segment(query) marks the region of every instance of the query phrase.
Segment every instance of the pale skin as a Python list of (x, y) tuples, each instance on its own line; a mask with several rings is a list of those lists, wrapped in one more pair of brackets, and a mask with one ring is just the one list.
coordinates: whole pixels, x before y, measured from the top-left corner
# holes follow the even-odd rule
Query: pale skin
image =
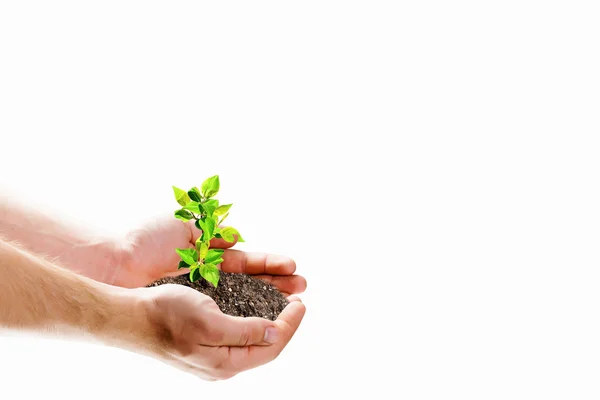
[(177, 271), (178, 255), (174, 252), (175, 248), (191, 247), (200, 233), (193, 225), (183, 223), (169, 216), (132, 231), (123, 238), (98, 237), (26, 207), (17, 206), (15, 202), (0, 197), (0, 328), (23, 330), (97, 339), (106, 344), (149, 355), (207, 380), (227, 379), (242, 371), (257, 367), (275, 359), (289, 342), (304, 316), (305, 308), (300, 299), (293, 295), (306, 290), (306, 280), (295, 273), (295, 263), (288, 257), (259, 253), (247, 253), (231, 249), (232, 244), (216, 239), (210, 245), (226, 249), (220, 269), (230, 272), (242, 272), (255, 275), (272, 283), (288, 296), (290, 303), (275, 322), (260, 318), (231, 317), (222, 313), (212, 299), (192, 289), (178, 285), (166, 285), (150, 288), (143, 287), (161, 277), (180, 274), (185, 271)]

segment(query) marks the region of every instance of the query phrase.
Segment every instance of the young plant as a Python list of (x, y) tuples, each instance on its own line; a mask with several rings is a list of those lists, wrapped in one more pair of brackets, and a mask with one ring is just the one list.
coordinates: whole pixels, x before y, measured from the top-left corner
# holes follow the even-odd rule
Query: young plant
[(245, 241), (234, 227), (219, 227), (229, 214), (232, 204), (219, 205), (219, 201), (213, 197), (218, 193), (220, 187), (219, 176), (215, 175), (202, 182), (201, 189), (194, 187), (187, 192), (174, 186), (173, 189), (176, 200), (183, 207), (174, 212), (176, 218), (186, 223), (191, 220), (195, 219), (195, 226), (202, 231), (202, 235), (196, 240), (195, 248), (175, 250), (181, 258), (178, 268), (190, 268), (189, 278), (193, 283), (202, 277), (217, 287), (220, 275), (217, 265), (223, 262), (223, 249), (210, 249), (210, 241), (214, 238), (221, 238), (229, 242), (234, 242), (236, 235), (239, 242)]

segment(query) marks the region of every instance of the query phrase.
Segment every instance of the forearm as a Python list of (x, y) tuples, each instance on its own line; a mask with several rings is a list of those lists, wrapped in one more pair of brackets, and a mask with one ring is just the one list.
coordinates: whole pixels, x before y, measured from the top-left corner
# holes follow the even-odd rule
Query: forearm
[(23, 206), (12, 200), (7, 196), (0, 196), (0, 237), (8, 241), (15, 242), (28, 251), (35, 254), (56, 262), (73, 271), (99, 281), (111, 284), (115, 282), (121, 255), (119, 242), (106, 236), (101, 236), (41, 213), (32, 207)]
[(94, 338), (108, 344), (124, 347), (139, 341), (144, 334), (148, 334), (148, 326), (145, 319), (143, 303), (127, 289), (118, 288), (103, 284), (73, 273), (34, 256), (8, 243), (0, 241), (0, 328), (6, 328)]

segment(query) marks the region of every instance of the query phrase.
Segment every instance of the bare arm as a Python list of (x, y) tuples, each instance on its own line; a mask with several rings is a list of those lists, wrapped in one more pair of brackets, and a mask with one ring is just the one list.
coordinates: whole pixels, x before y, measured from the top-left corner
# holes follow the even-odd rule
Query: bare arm
[(155, 288), (126, 289), (107, 285), (73, 273), (0, 240), (0, 329), (5, 328), (50, 333), (96, 339), (104, 343), (149, 355), (203, 378), (212, 380), (229, 378), (241, 371), (259, 366), (274, 359), (284, 348), (301, 322), (305, 309), (298, 299), (293, 299), (275, 322), (260, 318), (237, 318), (222, 314), (214, 301), (190, 288), (179, 285), (166, 285)]
[(4, 194), (0, 196), (0, 236), (9, 241), (18, 243), (22, 248), (30, 252), (54, 261), (63, 266), (83, 275), (105, 283), (114, 283), (119, 267), (122, 252), (121, 242), (114, 239), (74, 225), (40, 212), (34, 207), (29, 207)]
[[(132, 230), (122, 237), (110, 237), (99, 235), (92, 230), (67, 223), (63, 219), (55, 217), (46, 210), (42, 213), (35, 207), (22, 205), (21, 200), (8, 196), (0, 188), (0, 238), (16, 242), (26, 250), (57, 263), (74, 272), (107, 284), (131, 288), (144, 286), (159, 278), (185, 273), (177, 269), (179, 257), (173, 249), (193, 246), (201, 232), (191, 224), (176, 220), (170, 212), (163, 218), (154, 218), (145, 226)], [(304, 278), (294, 274), (297, 265), (289, 257), (277, 256), (261, 253), (248, 253), (232, 250), (226, 250), (224, 256), (223, 270), (231, 272), (241, 272), (254, 274), (274, 284), (285, 294), (296, 294), (305, 290), (306, 282)], [(234, 245), (216, 238), (210, 247), (228, 248)]]
[[(99, 283), (85, 277), (75, 274), (29, 254), (25, 251), (0, 240), (0, 328), (6, 328), (91, 338), (110, 344), (126, 347), (126, 345), (151, 334), (150, 325), (146, 322), (142, 302), (122, 289)], [(132, 322), (137, 330), (131, 329)]]

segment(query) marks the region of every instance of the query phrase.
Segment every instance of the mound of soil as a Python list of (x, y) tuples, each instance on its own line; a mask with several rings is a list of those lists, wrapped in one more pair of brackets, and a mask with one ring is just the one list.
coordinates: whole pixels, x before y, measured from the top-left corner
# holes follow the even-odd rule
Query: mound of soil
[(148, 287), (166, 284), (181, 284), (192, 288), (212, 298), (217, 304), (223, 313), (234, 316), (249, 317), (260, 317), (274, 321), (289, 302), (274, 286), (264, 281), (246, 274), (230, 273), (221, 271), (219, 283), (217, 288), (202, 278), (195, 282), (190, 282), (188, 274), (175, 277), (166, 277), (151, 283)]

